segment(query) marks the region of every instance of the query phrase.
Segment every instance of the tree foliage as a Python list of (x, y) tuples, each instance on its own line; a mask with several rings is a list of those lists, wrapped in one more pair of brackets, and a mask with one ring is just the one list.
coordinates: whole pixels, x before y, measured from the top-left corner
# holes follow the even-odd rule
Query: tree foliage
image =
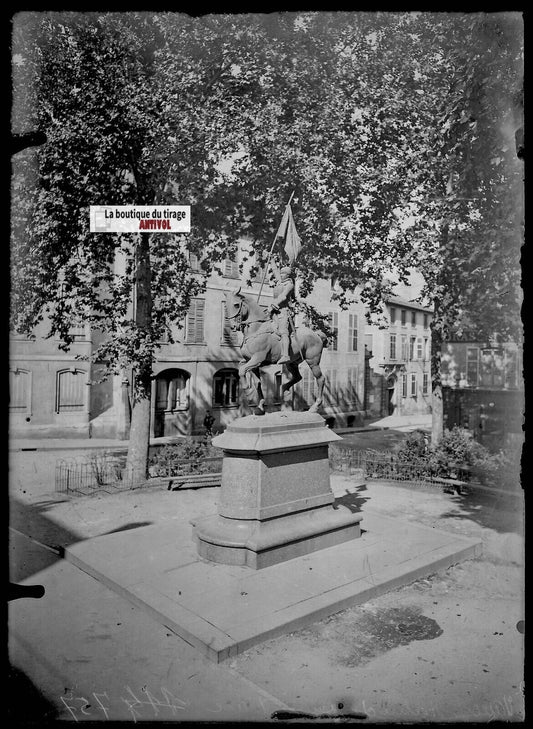
[[(47, 142), (36, 155), (29, 151), (18, 154), (13, 183), (12, 323), (27, 332), (46, 314), (52, 334), (68, 345), (71, 323), (86, 321), (103, 333), (94, 355), (117, 371), (126, 365), (149, 373), (163, 334), (170, 334), (205, 281), (191, 274), (184, 251), (200, 254), (205, 273), (235, 249), (239, 237), (250, 236), (258, 253), (268, 250), (289, 194), (295, 191), (294, 215), (304, 245), (298, 260), (302, 296), (318, 277), (336, 277), (341, 304), (355, 294), (375, 313), (391, 290), (393, 277), (406, 284), (413, 265), (425, 276), (425, 301), (435, 306), (434, 339), (446, 339), (467, 323), (482, 336), (519, 337), (522, 170), (514, 149), (514, 132), (522, 123), (522, 22), (518, 13), (285, 13), (265, 15), (217, 15), (194, 18), (174, 13), (59, 13), (17, 15), (14, 34), (15, 84), (14, 125), (24, 122), (47, 133)], [(191, 204), (193, 231), (186, 236), (151, 233), (141, 256), (141, 236), (89, 234), (89, 204)], [(142, 269), (150, 304), (143, 321), (131, 316), (131, 290)], [(113, 268), (118, 256), (124, 259), (123, 271)]]

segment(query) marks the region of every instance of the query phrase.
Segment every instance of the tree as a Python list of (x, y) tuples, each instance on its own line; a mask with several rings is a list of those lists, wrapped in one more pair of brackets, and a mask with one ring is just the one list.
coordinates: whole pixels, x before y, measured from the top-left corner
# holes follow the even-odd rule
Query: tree
[[(39, 153), (39, 191), (32, 197), (20, 186), (14, 255), (14, 324), (29, 330), (48, 308), (52, 332), (69, 344), (68, 326), (78, 315), (101, 329), (104, 337), (94, 356), (107, 361), (111, 370), (132, 364), (136, 374), (129, 460), (140, 476), (146, 469), (150, 381), (158, 341), (185, 313), (190, 297), (203, 285), (189, 271), (178, 241), (167, 235), (89, 236), (87, 216), (80, 213), (92, 204), (191, 203), (195, 224), (183, 247), (205, 255), (205, 271), (235, 248), (238, 237), (249, 236), (258, 252), (268, 249), (289, 193), (296, 190), (294, 212), (303, 247), (299, 260), (302, 297), (319, 277), (334, 276), (342, 289), (337, 295), (343, 305), (355, 295), (377, 316), (392, 289), (392, 273), (404, 284), (414, 263), (425, 275), (427, 300), (434, 302), (434, 402), (439, 403), (439, 343), (473, 306), (477, 321), (509, 335), (516, 319), (518, 230), (508, 224), (519, 185), (510, 150), (502, 149), (509, 95), (519, 86), (521, 34), (516, 14), (495, 16), (418, 13), (283, 13), (278, 15), (212, 16), (196, 19), (173, 14), (44, 15), (25, 58), (38, 82), (38, 125), (50, 140)], [(489, 275), (503, 292), (500, 306), (490, 294)], [(112, 270), (118, 252), (128, 259), (123, 275)], [(137, 303), (132, 321), (129, 307), (134, 276)], [(27, 185), (35, 184), (28, 170)]]
[[(441, 344), (468, 323), (481, 339), (496, 335), (516, 340), (520, 338), (520, 269), (522, 174), (515, 152), (514, 133), (521, 126), (522, 24), (519, 14), (332, 14), (322, 13), (281, 19), (276, 33), (290, 37), (285, 57), (290, 73), (267, 69), (269, 82), (277, 90), (259, 107), (262, 118), (250, 132), (246, 155), (237, 164), (248, 189), (258, 189), (256, 210), (250, 209), (250, 230), (257, 233), (268, 218), (276, 192), (286, 179), (296, 188), (298, 226), (304, 240), (304, 292), (318, 275), (334, 276), (343, 289), (338, 297), (345, 302), (348, 292), (356, 291), (371, 313), (377, 313), (390, 290), (392, 270), (403, 283), (414, 263), (426, 279), (421, 301), (433, 306), (432, 348), (433, 438), (439, 441), (443, 426), (440, 362)], [(323, 70), (323, 84), (316, 85), (317, 66)]]
[[(165, 29), (166, 17), (143, 14), (92, 14), (62, 13), (28, 17), (19, 29), (17, 61), (35, 87), (35, 125), (46, 132), (48, 142), (38, 152), (38, 170), (34, 170), (34, 156), (20, 158), (14, 184), (12, 278), (12, 322), (18, 330), (29, 331), (47, 315), (50, 336), (59, 336), (66, 348), (72, 341), (69, 331), (75, 322), (88, 322), (102, 334), (92, 359), (106, 363), (111, 373), (132, 366), (135, 375), (128, 465), (134, 481), (146, 476), (152, 367), (157, 345), (165, 331), (172, 338), (171, 324), (181, 321), (191, 298), (204, 284), (190, 273), (184, 250), (209, 252), (210, 262), (222, 259), (239, 234), (231, 215), (233, 203), (218, 168), (220, 159), (238, 148), (234, 119), (239, 92), (232, 84), (217, 84), (225, 63), (223, 38), (215, 20), (196, 23), (184, 16), (171, 16), (172, 34)], [(179, 202), (194, 205), (195, 228), (184, 242), (166, 234), (110, 235), (89, 233), (88, 207), (100, 204), (161, 204)], [(122, 256), (126, 260), (124, 272), (116, 271), (116, 259)]]

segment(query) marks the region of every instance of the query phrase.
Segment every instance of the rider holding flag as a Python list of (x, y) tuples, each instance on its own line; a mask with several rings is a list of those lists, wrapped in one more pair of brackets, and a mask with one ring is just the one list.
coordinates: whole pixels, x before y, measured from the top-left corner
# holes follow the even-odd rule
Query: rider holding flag
[[(290, 342), (290, 326), (294, 328), (293, 318), (291, 314), (291, 310), (296, 299), (295, 292), (294, 272), (293, 267), (301, 247), (301, 242), (296, 230), (290, 203), (293, 197), (293, 192), (287, 205), (280, 225), (267, 258), (271, 263), (278, 284), (274, 289), (274, 300), (269, 307), (271, 316), (276, 320), (281, 340), (281, 355), (277, 363), (281, 364), (290, 362), (289, 348)], [(278, 239), (283, 239), (285, 252), (289, 260), (289, 266), (283, 266), (279, 271), (272, 256), (275, 244)], [(259, 301), (266, 273), (266, 266), (257, 300)]]
[(290, 316), (290, 312), (292, 305), (295, 300), (295, 291), (294, 274), (291, 266), (285, 266), (280, 269), (278, 284), (274, 289), (274, 300), (270, 305), (271, 314), (277, 321), (278, 332), (281, 336), (281, 355), (277, 362), (279, 364), (290, 362), (289, 350), (290, 336), (289, 326)]

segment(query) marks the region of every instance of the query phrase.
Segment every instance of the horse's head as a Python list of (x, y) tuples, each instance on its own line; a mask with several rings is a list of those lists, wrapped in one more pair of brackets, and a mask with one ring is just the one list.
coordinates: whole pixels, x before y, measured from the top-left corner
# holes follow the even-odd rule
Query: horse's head
[(229, 289), (225, 291), (226, 314), (228, 319), (233, 322), (233, 320), (239, 317), (242, 320), (246, 319), (247, 315), (247, 309), (244, 296), (241, 292), (241, 287), (234, 289)]

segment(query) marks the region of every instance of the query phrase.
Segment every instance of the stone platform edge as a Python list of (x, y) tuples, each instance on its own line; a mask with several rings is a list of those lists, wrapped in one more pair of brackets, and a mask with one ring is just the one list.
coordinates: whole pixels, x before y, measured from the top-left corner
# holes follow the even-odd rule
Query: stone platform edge
[[(313, 596), (267, 616), (262, 615), (259, 622), (246, 621), (230, 635), (195, 613), (146, 585), (141, 582), (128, 586), (122, 585), (91, 565), (90, 560), (77, 553), (87, 547), (86, 541), (65, 548), (64, 558), (152, 617), (158, 623), (168, 628), (214, 663), (220, 663), (264, 641), (299, 629), (310, 623), (321, 619), (352, 606), (358, 605), (378, 597), (387, 592), (404, 586), (466, 560), (482, 556), (482, 541), (459, 536), (452, 544), (439, 547), (432, 551), (386, 568), (371, 576), (345, 584)], [(417, 525), (418, 530), (443, 531)], [(358, 542), (364, 542), (364, 534)], [(456, 536), (445, 532), (450, 537)]]

